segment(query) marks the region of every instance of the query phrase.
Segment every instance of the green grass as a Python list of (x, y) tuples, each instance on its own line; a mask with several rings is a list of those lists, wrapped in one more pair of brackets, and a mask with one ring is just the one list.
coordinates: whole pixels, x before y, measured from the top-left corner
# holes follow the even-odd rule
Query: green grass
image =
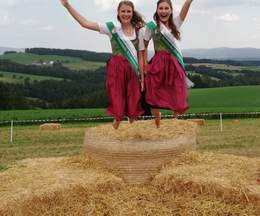
[(23, 83), (25, 79), (29, 79), (30, 82), (37, 81), (50, 80), (54, 80), (61, 81), (64, 79), (62, 78), (58, 78), (45, 76), (33, 75), (17, 73), (10, 72), (0, 71), (0, 75), (3, 75), (1, 76), (0, 77), (0, 82), (17, 83)]
[[(82, 123), (78, 124), (63, 124), (61, 131), (40, 131), (38, 125), (30, 126), (15, 126), (14, 131), (13, 144), (10, 143), (10, 127), (0, 127), (0, 171), (3, 171), (19, 160), (27, 158), (52, 157), (79, 155), (82, 151), (83, 140), (86, 128), (95, 125), (90, 123)], [(198, 141), (197, 150), (202, 152), (206, 151), (239, 155), (251, 157), (260, 157), (260, 132), (260, 119), (245, 119), (241, 120), (223, 120), (223, 132), (220, 131), (219, 121), (213, 120), (208, 120), (205, 125), (199, 128), (197, 140)]]
[(2, 127), (0, 130), (0, 171), (6, 169), (18, 160), (27, 158), (48, 157), (68, 156), (73, 155), (79, 154), (81, 151), (84, 134), (87, 127), (94, 125), (92, 122), (87, 124), (78, 124), (76, 125), (72, 124), (62, 125), (62, 129), (59, 131), (40, 131), (38, 126), (15, 126), (14, 129), (13, 144), (10, 143), (10, 129), (7, 127)]
[(218, 64), (202, 63), (196, 63), (191, 65), (198, 66), (204, 66), (209, 67), (213, 69), (217, 69), (229, 71), (230, 70), (239, 70), (237, 71), (244, 70), (249, 70), (256, 71), (260, 72), (260, 67), (258, 66), (235, 66), (223, 64)]
[[(260, 91), (260, 86), (242, 86), (240, 87), (210, 88), (211, 89), (191, 89), (189, 92), (189, 101), (190, 109), (187, 111), (190, 113), (196, 113), (229, 112), (255, 112), (260, 111), (260, 99), (259, 95)], [(82, 118), (100, 116), (105, 116), (105, 109), (101, 108), (99, 109), (70, 109), (32, 110), (0, 111), (0, 121), (21, 120), (38, 120), (45, 119)], [(164, 113), (170, 113), (166, 111), (165, 111)]]
[(17, 120), (33, 120), (52, 119), (62, 119), (67, 118), (65, 119), (72, 118), (84, 118), (98, 116), (104, 116), (105, 114), (105, 110), (101, 108), (99, 109), (61, 109), (41, 110), (25, 110), (5, 111), (0, 111), (0, 121)]
[(94, 70), (103, 66), (105, 66), (105, 63), (99, 62), (95, 62), (85, 61), (79, 58), (73, 57), (60, 56), (52, 55), (39, 55), (27, 53), (10, 53), (12, 54), (0, 55), (0, 59), (6, 59), (22, 64), (30, 64), (41, 61), (48, 63), (51, 61), (57, 61), (61, 62), (64, 66), (69, 68), (73, 70)]
[(220, 88), (198, 89), (190, 89), (189, 94), (190, 112), (241, 112), (260, 111), (260, 85), (258, 86), (250, 86), (228, 87)]
[(203, 151), (211, 151), (219, 153), (223, 153), (232, 154), (251, 157), (260, 157), (260, 132), (259, 134), (260, 128), (260, 119), (242, 119), (238, 120), (223, 120), (223, 132), (220, 131), (220, 121), (207, 121), (205, 126), (199, 129), (198, 144), (198, 150)]

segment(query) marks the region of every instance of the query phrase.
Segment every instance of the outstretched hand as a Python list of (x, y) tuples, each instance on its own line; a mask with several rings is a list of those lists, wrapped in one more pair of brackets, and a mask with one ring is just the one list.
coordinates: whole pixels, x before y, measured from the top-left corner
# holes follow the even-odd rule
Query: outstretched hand
[(65, 8), (68, 4), (70, 2), (68, 1), (70, 0), (60, 0), (60, 1)]

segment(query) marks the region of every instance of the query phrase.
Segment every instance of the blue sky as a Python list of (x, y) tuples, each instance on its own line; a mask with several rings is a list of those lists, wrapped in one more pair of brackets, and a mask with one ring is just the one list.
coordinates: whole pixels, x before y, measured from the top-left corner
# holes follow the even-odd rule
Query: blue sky
[[(84, 29), (77, 24), (61, 5), (59, 0), (0, 0), (0, 46), (20, 48), (35, 47), (66, 48), (110, 52), (110, 46), (108, 38), (104, 35)], [(247, 47), (260, 48), (260, 0), (194, 0), (189, 14), (182, 28), (182, 39), (181, 44), (182, 48), (202, 48), (231, 47), (236, 48)], [(96, 21), (101, 23), (112, 20), (116, 20), (116, 16), (117, 0), (70, 0), (70, 3), (83, 15), (90, 20)], [(145, 17), (148, 22), (151, 19), (155, 9), (157, 0), (134, 0), (137, 10), (141, 12)], [(174, 13), (177, 15), (184, 0), (174, 0)]]

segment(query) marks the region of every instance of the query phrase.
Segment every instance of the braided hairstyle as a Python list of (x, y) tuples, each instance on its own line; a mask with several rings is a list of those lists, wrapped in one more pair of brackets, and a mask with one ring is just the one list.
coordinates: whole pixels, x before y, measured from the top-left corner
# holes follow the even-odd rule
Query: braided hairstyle
[[(141, 14), (134, 9), (134, 5), (132, 1), (126, 0), (122, 0), (119, 4), (117, 9), (118, 13), (122, 5), (126, 5), (131, 7), (133, 11), (133, 16), (131, 20), (131, 24), (137, 29), (139, 30), (140, 28), (144, 27), (145, 22), (144, 21)], [(121, 22), (119, 15), (117, 15), (117, 20)]]
[[(153, 17), (154, 19), (157, 24), (157, 30), (159, 33), (160, 29), (160, 19), (158, 13), (157, 15), (157, 10), (159, 6), (160, 3), (166, 2), (170, 7), (172, 11), (173, 9), (173, 8), (171, 0), (158, 0), (157, 5), (157, 7), (156, 12), (155, 12)], [(177, 40), (180, 40), (181, 39), (179, 30), (177, 28), (173, 21), (173, 15), (172, 12), (169, 18), (169, 28), (171, 29), (172, 33)]]

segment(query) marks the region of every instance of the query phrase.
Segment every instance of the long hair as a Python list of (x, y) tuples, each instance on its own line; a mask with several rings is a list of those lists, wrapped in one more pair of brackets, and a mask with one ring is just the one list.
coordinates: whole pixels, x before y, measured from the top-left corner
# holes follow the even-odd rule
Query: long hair
[[(128, 0), (122, 0), (119, 4), (117, 10), (118, 13), (119, 13), (119, 12), (120, 8), (124, 5), (130, 6), (132, 8), (133, 12), (133, 16), (131, 20), (131, 24), (137, 29), (139, 29), (143, 27), (145, 23), (143, 19), (141, 14), (135, 10), (133, 2), (132, 2)], [(119, 15), (119, 14), (117, 16), (118, 21), (122, 22), (121, 21)]]
[[(153, 17), (155, 21), (157, 24), (157, 30), (159, 33), (160, 29), (160, 19), (158, 14), (157, 13), (158, 8), (160, 3), (165, 2), (170, 5), (171, 10), (173, 10), (172, 4), (171, 0), (158, 0), (157, 5), (156, 12), (155, 12)], [(169, 28), (171, 29), (172, 33), (177, 40), (180, 40), (181, 39), (179, 30), (177, 28), (173, 21), (173, 14), (171, 14), (169, 18)]]

